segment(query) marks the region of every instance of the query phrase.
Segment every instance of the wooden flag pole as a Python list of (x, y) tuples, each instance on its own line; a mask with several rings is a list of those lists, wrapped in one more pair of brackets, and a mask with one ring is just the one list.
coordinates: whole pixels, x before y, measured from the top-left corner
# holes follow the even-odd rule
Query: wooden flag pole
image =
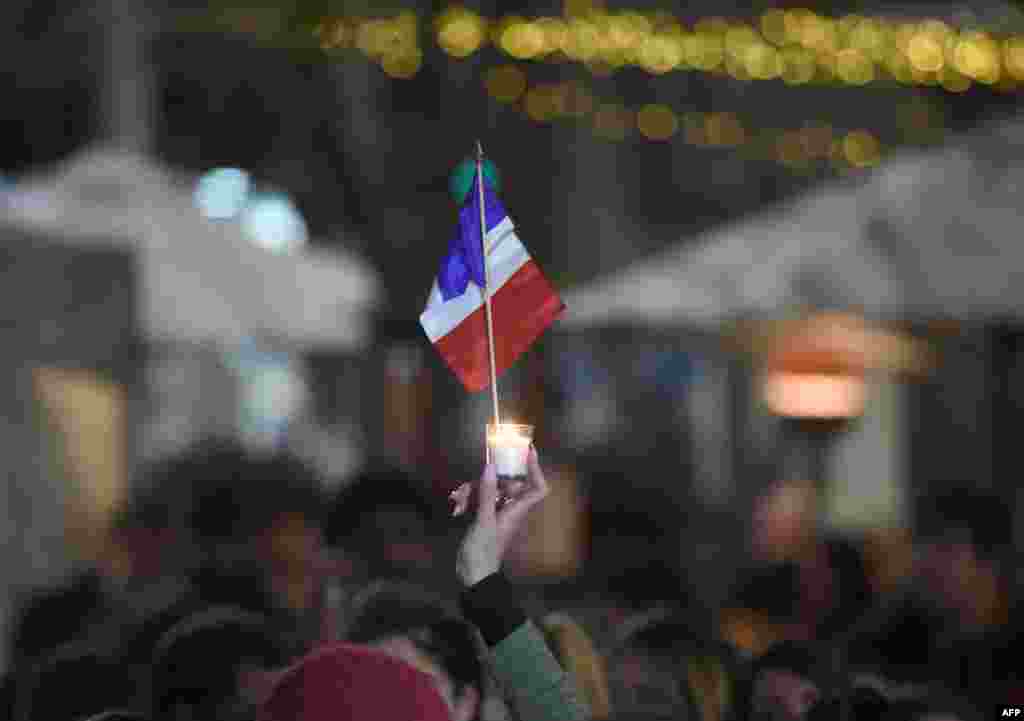
[(481, 239), (483, 258), (484, 282), (483, 293), (485, 304), (491, 389), (493, 408), (494, 424), (496, 428), (500, 422), (496, 369), (495, 348), (493, 326), (492, 309), (489, 289), (488, 252), (486, 236), (486, 222), (484, 193), (483, 152), (482, 145), (478, 139), (476, 153), (476, 170), (478, 185), (478, 195), (480, 210), (480, 219)]

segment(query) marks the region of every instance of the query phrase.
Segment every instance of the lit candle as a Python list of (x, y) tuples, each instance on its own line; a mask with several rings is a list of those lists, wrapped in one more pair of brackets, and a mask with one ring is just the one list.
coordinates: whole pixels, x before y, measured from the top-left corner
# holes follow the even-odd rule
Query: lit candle
[(503, 423), (496, 428), (492, 425), (488, 426), (487, 442), (491, 461), (495, 466), (498, 478), (525, 478), (527, 474), (527, 464), (529, 448), (532, 441), (533, 427), (528, 425)]

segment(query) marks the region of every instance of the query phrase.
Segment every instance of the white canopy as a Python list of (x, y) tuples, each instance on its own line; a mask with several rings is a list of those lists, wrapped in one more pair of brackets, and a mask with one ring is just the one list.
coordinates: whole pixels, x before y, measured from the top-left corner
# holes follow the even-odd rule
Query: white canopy
[(141, 155), (109, 148), (95, 148), (77, 154), (51, 173), (23, 180), (0, 207), (0, 220), (71, 243), (96, 242), (96, 237), (135, 249), (141, 259), (141, 317), (147, 337), (156, 341), (216, 341), (232, 345), (246, 338), (266, 339), (299, 348), (350, 349), (363, 347), (369, 340), (369, 313), (379, 301), (379, 284), (371, 267), (356, 257), (335, 251), (278, 255), (251, 244), (238, 222), (207, 220), (194, 206), (190, 179), (174, 174)]
[(888, 257), (907, 288), (906, 313), (912, 316), (938, 316), (960, 318), (1024, 318), (1024, 245), (1020, 237), (1020, 194), (1024, 186), (1024, 122), (1016, 121), (982, 129), (958, 144), (936, 151), (907, 156), (887, 164), (874, 176), (865, 197), (871, 239)]
[(561, 325), (571, 327), (627, 322), (665, 325), (712, 326), (736, 316), (774, 314), (796, 304), (858, 310), (874, 317), (915, 320), (942, 318), (982, 320), (1024, 318), (1024, 243), (1019, 242), (1020, 192), (1024, 187), (1024, 121), (1017, 120), (982, 129), (961, 142), (936, 150), (905, 155), (889, 161), (859, 185), (839, 184), (811, 194), (788, 206), (684, 244), (565, 295), (568, 311)]
[(561, 325), (575, 327), (623, 322), (712, 327), (739, 315), (776, 313), (793, 306), (820, 303), (837, 306), (856, 306), (870, 313), (882, 313), (898, 300), (898, 288), (890, 277), (883, 259), (864, 242), (861, 187), (837, 186), (810, 195), (785, 208), (775, 210), (679, 246), (566, 295), (568, 311)]

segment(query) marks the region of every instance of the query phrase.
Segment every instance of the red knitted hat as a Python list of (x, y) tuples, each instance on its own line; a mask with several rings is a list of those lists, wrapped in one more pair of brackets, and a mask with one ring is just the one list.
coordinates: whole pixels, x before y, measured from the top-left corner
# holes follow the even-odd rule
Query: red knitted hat
[(448, 710), (441, 696), (426, 675), (405, 663), (370, 648), (351, 644), (340, 643), (324, 646), (305, 657), (280, 678), (263, 708), (261, 721), (450, 721)]

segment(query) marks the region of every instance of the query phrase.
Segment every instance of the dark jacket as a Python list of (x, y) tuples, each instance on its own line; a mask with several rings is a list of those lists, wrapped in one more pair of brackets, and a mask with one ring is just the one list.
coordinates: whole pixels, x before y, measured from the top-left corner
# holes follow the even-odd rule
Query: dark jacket
[(577, 697), (574, 683), (552, 654), (538, 628), (528, 619), (517, 600), (515, 588), (502, 574), (494, 574), (465, 591), (462, 596), (462, 608), (467, 619), (477, 626), (490, 651), (492, 666), (499, 682), (523, 721), (574, 721), (589, 718), (589, 713)]

